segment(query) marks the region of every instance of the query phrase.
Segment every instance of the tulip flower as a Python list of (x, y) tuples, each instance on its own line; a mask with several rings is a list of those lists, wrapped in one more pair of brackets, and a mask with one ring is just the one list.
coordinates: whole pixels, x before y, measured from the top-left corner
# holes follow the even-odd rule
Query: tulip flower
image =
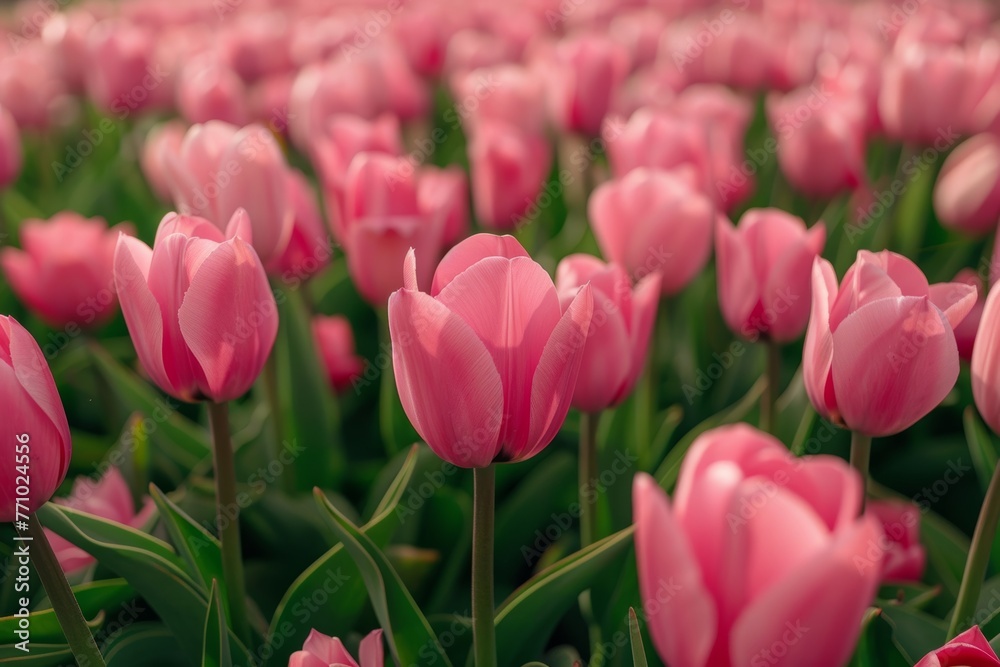
[(661, 293), (665, 295), (675, 294), (685, 287), (705, 265), (711, 251), (713, 227), (722, 216), (716, 212), (712, 200), (700, 193), (685, 174), (640, 168), (630, 172), (624, 177), (604, 183), (595, 190), (588, 203), (588, 213), (595, 236), (605, 258), (622, 266), (637, 280), (655, 271), (662, 275)]
[(953, 329), (958, 347), (959, 357), (966, 362), (971, 362), (975, 342), (985, 306), (986, 293), (982, 280), (977, 272), (972, 269), (963, 269), (954, 277), (953, 282), (972, 286), (976, 289), (977, 297), (976, 303), (965, 318)]
[(47, 221), (32, 219), (23, 222), (20, 230), (23, 249), (5, 248), (0, 251), (0, 267), (15, 293), (28, 307), (52, 327), (97, 327), (112, 317), (118, 309), (113, 273), (115, 249), (120, 235), (133, 233), (131, 224), (123, 223), (109, 229), (106, 222), (100, 218), (88, 219), (67, 210)]
[(167, 160), (169, 155), (179, 155), (186, 131), (186, 127), (181, 121), (168, 121), (153, 128), (145, 138), (140, 159), (140, 165), (145, 178), (156, 195), (165, 202), (169, 202), (172, 196), (171, 183), (167, 170)]
[(1000, 218), (1000, 139), (992, 134), (979, 134), (960, 144), (946, 159), (938, 175), (934, 190), (934, 207), (938, 217), (945, 226), (978, 236), (988, 234), (996, 229)]
[(277, 328), (276, 304), (260, 260), (248, 241), (251, 235), (247, 213), (239, 209), (233, 216), (225, 234), (208, 220), (171, 213), (162, 218), (152, 250), (138, 239), (120, 235), (115, 256), (114, 277), (122, 308), (138, 357), (149, 377), (165, 392), (183, 401), (208, 399), (219, 403), (237, 398), (247, 391), (259, 374), (275, 340)]
[(608, 142), (608, 158), (614, 174), (621, 178), (637, 168), (644, 167), (663, 170), (670, 170), (684, 166), (694, 170), (699, 190), (705, 189), (712, 170), (707, 140), (708, 134), (701, 124), (688, 116), (661, 110), (645, 108), (636, 111), (618, 130), (617, 135), (613, 135), (614, 125), (609, 121), (605, 129), (605, 135), (615, 136), (614, 140)]
[(544, 83), (536, 70), (522, 65), (503, 64), (492, 67), (484, 67), (455, 78), (454, 87), (454, 97), (458, 101), (463, 124), (471, 132), (478, 121), (492, 121), (506, 123), (532, 133), (542, 133), (545, 128)]
[(17, 125), (9, 111), (0, 105), (0, 191), (16, 181), (20, 173), (22, 164), (22, 150), (20, 136)]
[(345, 667), (385, 667), (382, 630), (374, 630), (361, 641), (358, 662), (348, 652), (339, 638), (331, 637), (312, 629), (301, 650), (291, 655), (288, 667), (330, 667), (335, 665)]
[(270, 268), (280, 255), (288, 241), (293, 223), (294, 212), (288, 198), (286, 174), (288, 167), (274, 136), (262, 126), (251, 125), (241, 129), (220, 121), (212, 121), (193, 126), (187, 133), (178, 154), (166, 156), (167, 174), (175, 204), (182, 214), (206, 218), (223, 231), (237, 209), (245, 209), (252, 225), (254, 248), (266, 267)]
[(880, 544), (882, 580), (895, 582), (920, 581), (926, 562), (926, 551), (920, 541), (920, 509), (914, 503), (892, 500), (879, 500), (870, 502), (867, 511), (878, 519), (882, 524), (884, 535)]
[(466, 173), (461, 167), (455, 166), (442, 169), (426, 166), (422, 169), (418, 185), (418, 197), (419, 207), (423, 210), (440, 212), (444, 219), (442, 231), (442, 241), (445, 246), (450, 246), (459, 240), (467, 233), (469, 225), (469, 186)]
[(65, 11), (52, 14), (46, 22), (42, 30), (42, 41), (58, 55), (62, 79), (73, 93), (84, 93), (87, 64), (87, 37), (96, 21), (95, 17), (87, 8), (76, 6)]
[[(112, 466), (97, 481), (84, 475), (75, 479), (69, 496), (65, 498), (56, 498), (54, 502), (98, 517), (139, 529), (145, 526), (157, 508), (150, 498), (146, 497), (140, 510), (136, 512), (131, 493), (126, 482), (118, 468)], [(50, 542), (62, 568), (66, 574), (74, 574), (92, 563), (96, 560), (83, 550), (61, 537), (50, 531), (46, 531)]]
[(596, 34), (567, 38), (556, 45), (553, 51), (548, 88), (550, 114), (553, 120), (563, 131), (595, 136), (599, 133), (603, 119), (610, 106), (614, 93), (628, 72), (630, 65), (628, 52), (624, 47), (609, 38)]
[(86, 71), (88, 96), (104, 111), (123, 118), (134, 112), (166, 106), (170, 98), (172, 86), (168, 80), (169, 71), (157, 59), (155, 52), (157, 41), (152, 30), (125, 20), (113, 19), (98, 23), (88, 34), (87, 47), (90, 65)]
[(273, 266), (273, 270), (284, 282), (296, 285), (303, 280), (319, 272), (328, 266), (332, 255), (331, 242), (317, 205), (315, 195), (308, 181), (302, 173), (294, 170), (288, 170), (286, 177), (287, 181), (288, 197), (294, 212), (292, 231), (284, 250)]
[(360, 376), (364, 368), (363, 359), (355, 354), (355, 342), (350, 323), (344, 316), (316, 316), (312, 322), (313, 335), (325, 367), (331, 386), (339, 393), (351, 385), (353, 380)]
[(1000, 432), (1000, 385), (997, 381), (997, 372), (1000, 367), (1000, 306), (1000, 289), (991, 288), (985, 302), (973, 350), (971, 363), (972, 375), (972, 387), (976, 405), (982, 417), (994, 431)]
[(212, 120), (219, 120), (239, 126), (245, 125), (249, 121), (248, 94), (243, 82), (238, 76), (215, 56), (204, 55), (189, 60), (182, 71), (178, 81), (177, 94), (177, 106), (183, 117), (191, 123), (205, 123)]
[(29, 42), (18, 49), (4, 54), (0, 61), (0, 106), (5, 108), (22, 131), (31, 130), (45, 131), (64, 121), (71, 104), (64, 82), (59, 75), (59, 63), (56, 53), (42, 44), (40, 40)]
[(1000, 667), (1000, 660), (977, 624), (976, 625), (957, 636), (942, 647), (933, 651), (922, 658), (914, 667)]
[(882, 536), (881, 526), (873, 516), (857, 517), (861, 502), (860, 478), (839, 458), (822, 455), (797, 459), (779, 441), (744, 424), (715, 428), (698, 437), (683, 460), (673, 503), (650, 475), (639, 473), (633, 485), (633, 509), (636, 528), (635, 543), (641, 595), (647, 610), (647, 624), (656, 650), (665, 663), (678, 667), (712, 667), (724, 665), (753, 665), (775, 655), (780, 646), (782, 664), (839, 667), (847, 663), (860, 632), (863, 614), (875, 596), (881, 573), (880, 567), (860, 568), (856, 564)]
[[(398, 117), (386, 113), (371, 121), (358, 116), (343, 114), (328, 118), (325, 131), (312, 138), (311, 149), (312, 160), (329, 197), (335, 197), (338, 204), (343, 195), (343, 183), (352, 159), (361, 152), (374, 152), (397, 156), (403, 153)], [(331, 220), (336, 232), (340, 229), (341, 221), (334, 216)]]

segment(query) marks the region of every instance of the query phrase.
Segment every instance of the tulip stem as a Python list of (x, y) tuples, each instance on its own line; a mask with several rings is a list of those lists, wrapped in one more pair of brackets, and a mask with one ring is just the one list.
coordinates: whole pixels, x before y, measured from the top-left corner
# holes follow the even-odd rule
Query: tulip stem
[(781, 348), (776, 342), (769, 340), (766, 342), (767, 354), (767, 385), (761, 399), (761, 410), (760, 429), (775, 435), (776, 427), (776, 405), (779, 395), (779, 388), (781, 376)]
[(106, 665), (79, 605), (37, 516), (33, 514), (27, 518), (27, 529), (21, 532), (21, 539), (27, 544), (31, 554), (31, 559), (52, 605), (53, 609), (77, 663), (82, 666), (93, 667), (102, 667)]
[(856, 431), (852, 431), (852, 435), (850, 453), (850, 465), (859, 472), (861, 479), (861, 490), (862, 494), (861, 498), (860, 513), (864, 513), (866, 502), (872, 437)]
[(1000, 519), (1000, 464), (994, 469), (977, 522), (968, 554), (966, 565), (948, 631), (947, 640), (954, 638), (962, 628), (970, 626), (977, 605), (998, 523)]
[[(272, 349), (263, 366), (262, 377), (276, 439), (275, 448), (270, 453), (273, 458), (277, 458), (285, 448), (285, 427), (279, 384), (277, 350)], [(295, 490), (294, 469), (292, 468), (289, 473), (281, 476), (283, 488), (290, 492)]]
[(226, 587), (230, 623), (237, 636), (248, 646), (252, 646), (246, 606), (245, 587), (238, 513), (239, 509), (236, 498), (236, 487), (234, 457), (230, 433), (227, 403), (207, 402), (209, 418), (213, 440), (213, 458), (216, 488), (217, 516), (217, 527), (221, 544), (222, 564)]
[(601, 413), (594, 413), (582, 412), (580, 418), (579, 461), (579, 479), (581, 548), (591, 545), (597, 538), (597, 496), (591, 485), (597, 474), (598, 464), (598, 458), (596, 436)]
[(493, 586), (494, 531), (495, 469), (493, 464), (486, 467), (474, 469), (474, 500), (472, 566), (472, 612), (475, 667), (495, 667), (497, 663), (496, 640), (495, 636)]

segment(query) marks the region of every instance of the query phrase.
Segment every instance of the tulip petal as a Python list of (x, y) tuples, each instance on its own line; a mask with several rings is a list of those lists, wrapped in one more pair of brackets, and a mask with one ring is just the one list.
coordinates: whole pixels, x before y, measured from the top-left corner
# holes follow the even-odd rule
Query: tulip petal
[(517, 257), (529, 257), (528, 253), (513, 236), (507, 235), (500, 236), (486, 233), (480, 233), (467, 238), (455, 246), (442, 258), (435, 271), (432, 284), (431, 294), (436, 296), (458, 275), (480, 260), (489, 257), (504, 257), (510, 259)]
[(878, 300), (862, 307), (847, 317), (833, 335), (835, 353), (832, 366), (832, 376), (840, 412), (849, 428), (873, 436), (886, 436), (905, 430), (939, 404), (955, 384), (959, 371), (957, 346), (949, 323), (939, 309), (926, 297), (897, 297)]
[(717, 612), (712, 599), (704, 585), (699, 565), (671, 509), (669, 499), (648, 474), (641, 473), (636, 476), (633, 486), (633, 510), (636, 529), (635, 544), (641, 594), (645, 604), (646, 620), (654, 645), (666, 664), (688, 667), (705, 667), (717, 633)]
[(357, 663), (344, 646), (339, 638), (327, 636), (313, 629), (308, 636), (303, 645), (304, 650), (320, 659), (329, 665), (343, 665), (347, 667), (358, 667)]
[(932, 284), (929, 289), (929, 293), (931, 300), (946, 316), (953, 330), (959, 326), (975, 305), (978, 298), (978, 290), (975, 286), (958, 282)]
[(806, 301), (811, 297), (811, 292), (802, 293), (802, 287), (807, 284), (814, 258), (820, 255), (827, 239), (824, 224), (820, 223), (811, 228), (776, 262), (762, 291), (761, 302), (765, 312), (785, 313), (770, 324), (768, 335), (773, 340), (779, 342), (787, 342), (798, 337), (806, 325), (810, 310), (801, 301)]
[(464, 320), (427, 294), (404, 289), (391, 294), (388, 305), (389, 326), (393, 345), (393, 366), (397, 388), (403, 408), (414, 427), (435, 453), (447, 461), (463, 467), (485, 467), (493, 461), (499, 450), (499, 435), (504, 416), (503, 384), (492, 357), (484, 344)]
[[(573, 406), (585, 412), (596, 412), (611, 406), (623, 391), (631, 369), (629, 364), (617, 357), (620, 352), (631, 351), (629, 332), (620, 309), (606, 293), (590, 284), (593, 297), (593, 311), (601, 314), (596, 322), (591, 323), (582, 355), (588, 362), (580, 365), (572, 401)], [(580, 287), (572, 296), (564, 295), (561, 300), (568, 303), (579, 295)], [(615, 359), (611, 364), (609, 357)]]
[(202, 238), (221, 243), (227, 238), (220, 228), (210, 221), (193, 215), (184, 215), (176, 213), (168, 213), (161, 221), (158, 226), (154, 242), (154, 247), (160, 243), (166, 237), (172, 234), (181, 234), (185, 236)]
[(829, 322), (830, 330), (835, 332), (844, 319), (866, 304), (882, 299), (903, 296), (902, 290), (892, 279), (879, 262), (863, 261), (859, 252), (859, 260), (849, 268), (830, 310)]
[(623, 400), (632, 390), (645, 368), (650, 346), (650, 339), (654, 331), (661, 290), (661, 277), (659, 273), (653, 273), (640, 280), (634, 290), (632, 297), (632, 320), (630, 328), (631, 346), (632, 357), (630, 371), (621, 394), (617, 397), (617, 401)]
[(368, 634), (360, 643), (359, 652), (359, 659), (361, 667), (384, 667), (384, 648), (382, 639), (383, 633), (382, 629), (377, 629)]
[(743, 335), (751, 315), (760, 300), (759, 285), (757, 280), (750, 279), (754, 274), (753, 261), (748, 247), (736, 229), (726, 219), (719, 219), (716, 224), (715, 234), (716, 264), (718, 276), (718, 300), (726, 323), (733, 332)]
[(1000, 375), (1000, 336), (996, 333), (1000, 331), (1000, 288), (994, 287), (988, 292), (971, 358), (972, 386), (976, 406), (983, 419), (995, 430), (1000, 429), (1000, 384), (997, 380)]
[(830, 421), (837, 422), (837, 403), (831, 379), (831, 369), (833, 357), (833, 338), (830, 328), (830, 309), (838, 294), (838, 286), (832, 264), (818, 256), (813, 262), (811, 287), (812, 291), (811, 313), (806, 333), (803, 351), (803, 377), (805, 388), (813, 406), (821, 416)]

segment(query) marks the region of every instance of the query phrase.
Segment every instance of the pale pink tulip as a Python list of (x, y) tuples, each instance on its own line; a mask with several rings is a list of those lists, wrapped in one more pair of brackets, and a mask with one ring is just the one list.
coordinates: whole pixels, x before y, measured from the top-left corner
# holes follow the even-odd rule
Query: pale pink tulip
[(172, 94), (170, 72), (158, 59), (155, 52), (157, 41), (153, 31), (124, 20), (115, 19), (98, 23), (88, 34), (88, 46), (89, 66), (87, 70), (87, 91), (89, 96), (100, 109), (123, 119), (133, 113), (167, 106)]
[(188, 61), (181, 72), (177, 88), (177, 106), (182, 116), (190, 123), (205, 123), (212, 120), (217, 120), (241, 126), (249, 122), (250, 118), (248, 92), (242, 80), (215, 55), (205, 54)]
[(992, 134), (979, 134), (963, 142), (948, 156), (938, 175), (934, 190), (934, 207), (938, 217), (945, 226), (975, 235), (985, 235), (995, 230), (1000, 222), (1000, 138)]
[(360, 377), (364, 369), (364, 360), (356, 355), (354, 337), (349, 320), (342, 316), (315, 316), (312, 322), (313, 336), (326, 370), (330, 384), (338, 393), (350, 386), (355, 379)]
[(954, 277), (953, 282), (972, 286), (976, 289), (977, 297), (976, 303), (965, 318), (954, 328), (954, 332), (960, 358), (967, 362), (971, 362), (975, 341), (984, 310), (987, 293), (983, 280), (989, 276), (982, 276), (973, 269), (963, 269)]
[(374, 630), (361, 641), (357, 662), (348, 652), (339, 638), (327, 636), (313, 629), (305, 641), (302, 650), (296, 652), (291, 655), (288, 667), (385, 667), (384, 650), (382, 639), (382, 630)]
[(939, 649), (933, 651), (925, 656), (917, 663), (916, 667), (1000, 667), (1000, 660), (978, 625), (960, 634)]
[(37, 41), (28, 43), (17, 50), (0, 57), (0, 105), (9, 112), (20, 129), (46, 131), (57, 125), (64, 124), (70, 110), (68, 92), (59, 74), (58, 58), (54, 52)]
[(147, 181), (157, 196), (165, 202), (169, 202), (172, 196), (170, 181), (167, 170), (167, 160), (169, 155), (179, 155), (187, 128), (182, 122), (174, 120), (165, 122), (153, 128), (146, 137), (140, 158), (140, 165)]
[(96, 22), (95, 16), (86, 8), (76, 6), (67, 11), (54, 13), (46, 22), (42, 30), (42, 38), (44, 43), (52, 48), (58, 55), (61, 77), (71, 92), (82, 93), (85, 88), (87, 57), (87, 35)]
[(506, 64), (477, 69), (467, 74), (455, 77), (454, 86), (455, 110), (444, 119), (452, 123), (457, 117), (472, 132), (479, 121), (503, 122), (527, 132), (540, 133), (545, 130), (544, 82), (536, 70), (521, 65)]
[(881, 568), (883, 581), (903, 582), (908, 581), (920, 581), (925, 567), (927, 554), (920, 540), (920, 508), (913, 503), (895, 500), (872, 500), (867, 505), (865, 510), (881, 522), (884, 535), (876, 553), (882, 553)]
[(974, 345), (971, 362), (973, 394), (979, 413), (995, 432), (1000, 432), (1000, 382), (998, 382), (998, 369), (1000, 369), (1000, 312), (1000, 289), (992, 286), (986, 299)]
[(669, 111), (645, 108), (637, 111), (623, 124), (619, 121), (606, 124), (604, 136), (614, 136), (607, 144), (609, 161), (615, 175), (621, 177), (638, 168), (669, 170), (681, 167), (690, 168), (696, 177), (698, 189), (703, 190), (709, 182), (712, 172), (708, 143), (708, 132), (703, 124), (689, 117)]
[(608, 38), (598, 34), (567, 38), (555, 46), (550, 65), (548, 86), (550, 114), (555, 124), (564, 131), (596, 136), (599, 132), (605, 115), (609, 109), (616, 91), (628, 72), (630, 66), (628, 53), (624, 47)]

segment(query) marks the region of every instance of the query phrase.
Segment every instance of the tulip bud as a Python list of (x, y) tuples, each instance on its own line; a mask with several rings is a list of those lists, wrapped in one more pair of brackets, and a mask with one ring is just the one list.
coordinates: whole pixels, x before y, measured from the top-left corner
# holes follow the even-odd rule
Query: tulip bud
[(1000, 667), (1000, 660), (977, 624), (957, 636), (942, 647), (933, 651), (925, 656), (917, 663), (915, 667), (959, 667), (963, 666), (984, 667)]
[(292, 229), (289, 240), (280, 256), (272, 267), (274, 273), (287, 283), (297, 283), (311, 276), (318, 273), (329, 265), (333, 250), (327, 229), (323, 222), (312, 187), (302, 173), (289, 169), (286, 175), (288, 194), (294, 213)]
[(974, 235), (985, 235), (995, 230), (1000, 222), (1000, 139), (992, 134), (979, 134), (960, 144), (946, 159), (937, 178), (934, 190), (934, 209), (943, 225)]
[(360, 662), (354, 660), (339, 638), (331, 637), (312, 629), (301, 650), (294, 653), (290, 656), (288, 667), (315, 667), (319, 665), (338, 665), (358, 667), (385, 667), (382, 630), (375, 630), (368, 634), (360, 643), (358, 655)]
[(912, 502), (889, 500), (874, 500), (867, 504), (866, 511), (876, 517), (882, 524), (884, 536), (879, 545), (882, 556), (882, 580), (895, 582), (920, 581), (926, 564), (926, 551), (920, 541), (920, 508)]
[(315, 316), (312, 322), (313, 335), (328, 375), (331, 386), (339, 393), (351, 385), (354, 380), (360, 376), (364, 369), (363, 359), (355, 354), (355, 343), (350, 323), (344, 316)]
[(588, 135), (597, 135), (616, 90), (628, 72), (630, 66), (628, 53), (624, 47), (604, 36), (595, 34), (563, 39), (554, 49), (548, 89), (550, 114), (556, 125), (566, 132), (576, 132)]
[(178, 80), (177, 97), (177, 106), (183, 117), (190, 123), (203, 123), (213, 120), (218, 120), (241, 126), (249, 122), (248, 94), (243, 82), (232, 70), (212, 56), (208, 55), (191, 59), (185, 66)]

